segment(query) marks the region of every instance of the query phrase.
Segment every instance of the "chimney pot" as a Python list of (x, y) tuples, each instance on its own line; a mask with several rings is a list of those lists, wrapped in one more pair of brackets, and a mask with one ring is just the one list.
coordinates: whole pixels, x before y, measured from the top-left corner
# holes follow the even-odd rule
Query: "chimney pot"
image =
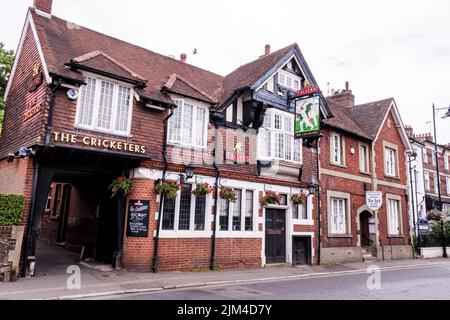
[(349, 83), (347, 80), (345, 83), (345, 90), (348, 91), (349, 91)]
[(36, 9), (44, 12), (50, 14), (52, 13), (52, 6), (53, 0), (34, 0), (33, 7), (36, 8)]
[(180, 56), (180, 61), (185, 63), (187, 59), (187, 54), (186, 53), (182, 53)]
[(266, 55), (270, 54), (271, 50), (271, 48), (270, 44), (266, 44), (265, 47), (265, 55)]

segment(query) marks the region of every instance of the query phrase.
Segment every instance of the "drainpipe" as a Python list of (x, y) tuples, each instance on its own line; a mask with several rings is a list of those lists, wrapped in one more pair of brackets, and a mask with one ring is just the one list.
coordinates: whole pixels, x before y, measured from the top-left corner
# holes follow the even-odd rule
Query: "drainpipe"
[(318, 189), (317, 196), (317, 206), (318, 216), (317, 231), (318, 235), (317, 260), (317, 265), (321, 265), (321, 197), (320, 176), (320, 160), (319, 156), (320, 144), (320, 138), (318, 138), (317, 141), (317, 154), (316, 158), (317, 172)]
[(219, 183), (221, 175), (221, 172), (216, 162), (217, 157), (218, 133), (218, 121), (223, 120), (223, 115), (216, 113), (212, 115), (216, 118), (215, 121), (215, 137), (214, 156), (214, 160), (213, 165), (216, 171), (215, 184), (215, 192), (213, 220), (213, 231), (211, 239), (211, 254), (210, 269), (215, 270), (217, 266), (216, 257), (216, 244), (217, 224), (218, 207), (219, 187)]
[[(162, 223), (162, 210), (164, 199), (164, 194), (161, 193), (159, 206), (157, 226), (156, 234), (154, 238), (154, 247), (152, 263), (152, 271), (157, 274), (158, 271), (158, 257), (159, 239), (160, 231)], [(167, 152), (167, 145), (168, 123), (169, 119), (173, 116), (173, 106), (172, 106), (169, 114), (164, 120), (164, 137), (162, 154), (163, 158), (164, 166), (162, 176), (162, 184), (165, 180), (165, 176), (167, 171), (168, 164), (166, 150)]]
[(55, 104), (56, 92), (61, 86), (62, 82), (61, 79), (57, 79), (55, 83), (55, 87), (52, 89), (50, 99), (50, 103), (47, 122), (45, 140), (45, 144), (46, 148), (49, 145), (50, 141), (50, 137), (52, 129), (53, 116), (54, 104)]

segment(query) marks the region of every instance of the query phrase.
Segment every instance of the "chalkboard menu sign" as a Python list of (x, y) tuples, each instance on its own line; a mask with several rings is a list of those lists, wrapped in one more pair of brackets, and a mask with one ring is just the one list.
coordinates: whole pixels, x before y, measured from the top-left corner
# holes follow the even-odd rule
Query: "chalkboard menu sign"
[(127, 233), (127, 237), (147, 237), (148, 235), (149, 218), (150, 208), (150, 200), (129, 200), (128, 213)]

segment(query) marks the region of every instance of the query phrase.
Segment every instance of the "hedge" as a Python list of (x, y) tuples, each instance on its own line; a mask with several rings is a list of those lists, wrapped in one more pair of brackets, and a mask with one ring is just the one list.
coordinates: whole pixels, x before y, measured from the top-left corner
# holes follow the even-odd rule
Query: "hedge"
[(20, 221), (23, 214), (24, 208), (24, 196), (21, 194), (4, 194), (0, 193), (0, 226), (16, 226), (20, 224)]

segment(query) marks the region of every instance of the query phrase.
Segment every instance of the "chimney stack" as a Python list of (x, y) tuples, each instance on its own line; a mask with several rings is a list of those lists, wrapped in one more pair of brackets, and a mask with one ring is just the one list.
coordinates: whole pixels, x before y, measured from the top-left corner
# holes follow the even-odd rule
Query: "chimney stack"
[(353, 107), (355, 104), (355, 97), (349, 87), (349, 83), (347, 80), (345, 83), (345, 89), (341, 90), (331, 91), (331, 95), (327, 98), (339, 104), (344, 107)]
[(265, 51), (264, 55), (269, 55), (271, 52), (271, 48), (270, 44), (266, 44), (265, 47)]
[(434, 139), (432, 134), (430, 133), (425, 133), (423, 134), (417, 134), (415, 135), (415, 139), (421, 142), (430, 141), (430, 142), (434, 142)]
[(182, 53), (180, 56), (180, 61), (184, 63), (186, 62), (187, 58), (187, 54), (186, 53)]
[(52, 13), (52, 4), (53, 0), (34, 0), (34, 2), (33, 7), (43, 12), (50, 14)]

